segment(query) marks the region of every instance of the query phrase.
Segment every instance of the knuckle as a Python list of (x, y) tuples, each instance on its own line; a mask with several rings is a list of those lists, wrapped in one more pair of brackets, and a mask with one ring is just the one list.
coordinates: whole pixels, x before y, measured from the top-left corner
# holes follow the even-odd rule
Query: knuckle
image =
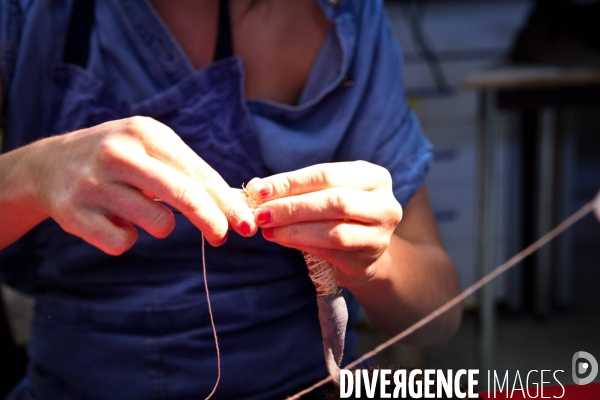
[(375, 173), (378, 179), (381, 183), (387, 187), (392, 186), (392, 177), (389, 171), (385, 168), (381, 166), (373, 164), (375, 168)]
[(126, 120), (124, 131), (129, 135), (141, 140), (146, 140), (150, 138), (152, 133), (160, 131), (160, 135), (171, 135), (177, 138), (179, 138), (172, 129), (160, 122), (150, 117), (144, 116), (133, 116)]
[(284, 179), (281, 179), (274, 183), (273, 185), (275, 192), (279, 194), (280, 195), (284, 195), (292, 193), (296, 185), (295, 183), (295, 179), (289, 176), (285, 176)]
[(106, 135), (99, 143), (96, 150), (96, 158), (98, 165), (102, 168), (112, 168), (118, 165), (125, 164), (128, 162), (129, 158), (126, 152), (123, 148), (123, 141), (116, 135)]
[(76, 196), (84, 200), (91, 200), (97, 198), (101, 195), (100, 190), (100, 184), (99, 179), (92, 175), (82, 176), (77, 183)]
[(288, 201), (290, 202), (280, 202), (282, 210), (283, 210), (285, 218), (287, 219), (291, 219), (294, 215), (298, 215), (301, 211), (301, 207), (298, 203), (293, 201)]
[(75, 211), (77, 208), (77, 202), (78, 196), (72, 191), (66, 191), (54, 198), (50, 206), (50, 215), (66, 230), (72, 234), (77, 220)]
[(358, 160), (354, 162), (359, 174), (367, 175), (369, 180), (376, 186), (383, 187), (388, 187), (392, 186), (392, 178), (390, 172), (386, 168), (379, 165), (362, 160)]
[(206, 172), (203, 165), (190, 164), (186, 166), (187, 171), (187, 175), (197, 182), (198, 182), (208, 189), (211, 185), (209, 180), (207, 177), (207, 170)]
[(357, 161), (353, 161), (351, 165), (356, 172), (358, 174), (362, 174), (362, 175), (366, 174), (372, 176), (370, 177), (376, 176), (379, 174), (378, 170), (379, 166), (375, 164), (362, 160), (355, 160)]
[(388, 211), (385, 214), (386, 218), (385, 219), (386, 224), (385, 225), (393, 229), (400, 223), (403, 214), (403, 210), (401, 206), (396, 199), (392, 197), (387, 207), (386, 207)]
[(146, 130), (150, 128), (155, 121), (152, 118), (144, 116), (134, 116), (126, 119), (125, 131), (129, 134), (136, 136), (143, 134)]
[(159, 238), (165, 238), (171, 233), (175, 226), (175, 221), (172, 213), (162, 209), (158, 208), (152, 212), (149, 218), (150, 220), (150, 226), (152, 226), (155, 236)]
[(364, 160), (358, 160), (354, 161), (355, 166), (356, 166), (360, 169), (365, 169), (375, 165)]
[(241, 222), (243, 218), (242, 217), (241, 213), (239, 212), (234, 204), (224, 204), (222, 207), (223, 212), (227, 218), (231, 223), (236, 225)]
[(349, 205), (347, 197), (339, 193), (335, 193), (330, 196), (329, 201), (329, 206), (340, 215), (348, 215), (350, 210), (350, 205)]
[(395, 202), (395, 208), (393, 213), (392, 214), (394, 218), (393, 219), (393, 224), (394, 226), (398, 225), (401, 221), (403, 216), (403, 209), (401, 205), (396, 201)]
[(194, 189), (193, 189), (192, 185), (188, 183), (189, 184), (181, 184), (177, 185), (172, 188), (172, 196), (190, 209), (190, 211), (198, 211), (200, 205), (194, 201), (195, 197), (193, 194)]
[(96, 148), (96, 153), (99, 159), (103, 162), (106, 158), (110, 159), (117, 149), (117, 147), (114, 142), (116, 141), (112, 135), (104, 135), (100, 140)]
[(330, 187), (335, 185), (336, 177), (338, 175), (338, 171), (337, 169), (329, 168), (321, 168), (318, 172), (317, 176), (316, 177), (317, 180), (322, 182), (326, 187)]
[[(191, 182), (181, 184), (174, 186), (171, 190), (172, 195), (179, 205), (180, 211), (192, 217), (199, 228), (202, 227), (202, 231), (208, 241), (212, 244), (220, 242), (226, 234), (229, 226), (227, 217), (218, 206), (210, 204), (211, 200), (202, 191), (197, 184)], [(208, 202), (205, 205), (204, 201)]]
[(289, 243), (295, 243), (295, 242), (301, 235), (300, 228), (296, 225), (292, 225), (285, 229), (279, 229), (280, 233), (278, 235), (282, 241)]
[(131, 248), (137, 239), (137, 233), (132, 231), (120, 231), (123, 233), (113, 235), (108, 239), (106, 244), (107, 246), (106, 253), (117, 256), (121, 255)]
[(349, 239), (347, 234), (342, 226), (336, 226), (330, 230), (329, 235), (329, 240), (334, 247), (338, 248), (345, 248), (349, 247)]
[(177, 206), (181, 212), (197, 216), (202, 215), (204, 207), (200, 199), (202, 198), (195, 187), (190, 183), (179, 183), (170, 188), (170, 192)]

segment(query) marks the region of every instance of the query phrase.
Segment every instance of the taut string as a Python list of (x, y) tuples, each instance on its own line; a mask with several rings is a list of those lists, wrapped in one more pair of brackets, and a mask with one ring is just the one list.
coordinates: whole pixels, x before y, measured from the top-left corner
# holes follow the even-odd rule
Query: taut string
[[(491, 281), (517, 264), (555, 238), (575, 223), (594, 210), (600, 221), (600, 192), (594, 200), (588, 203), (549, 232), (501, 265), (497, 267), (490, 273), (455, 297), (414, 324), (400, 333), (366, 353), (355, 361), (343, 367), (343, 369), (351, 369), (419, 329), (461, 302)], [(298, 399), (302, 396), (332, 381), (332, 377), (328, 376), (320, 381), (288, 398), (289, 400)]]

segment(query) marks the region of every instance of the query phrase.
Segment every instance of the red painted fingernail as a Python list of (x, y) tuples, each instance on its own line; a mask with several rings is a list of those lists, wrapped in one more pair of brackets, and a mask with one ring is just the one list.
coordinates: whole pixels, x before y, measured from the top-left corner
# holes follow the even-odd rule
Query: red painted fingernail
[(259, 191), (259, 195), (264, 198), (272, 194), (272, 186), (269, 184), (265, 184)]
[(252, 228), (249, 222), (245, 221), (243, 221), (240, 225), (239, 230), (240, 228), (240, 232), (244, 235), (249, 235), (252, 230)]
[(217, 246), (221, 246), (225, 244), (227, 242), (229, 235), (229, 233), (225, 233), (227, 234), (225, 235), (221, 242), (219, 242)]
[(268, 239), (272, 239), (274, 236), (274, 229), (272, 228), (263, 228), (262, 231), (264, 237)]
[(264, 209), (259, 212), (257, 216), (257, 220), (259, 224), (264, 224), (268, 223), (272, 221), (272, 214), (270, 210), (268, 209)]

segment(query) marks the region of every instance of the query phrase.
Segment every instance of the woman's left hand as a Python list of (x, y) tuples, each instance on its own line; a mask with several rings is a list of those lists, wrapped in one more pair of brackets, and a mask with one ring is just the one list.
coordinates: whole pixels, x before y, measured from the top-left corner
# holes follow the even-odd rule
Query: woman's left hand
[(254, 179), (248, 183), (246, 190), (262, 204), (256, 208), (255, 215), (265, 238), (270, 241), (307, 252), (331, 262), (336, 268), (336, 278), (341, 286), (360, 284), (375, 275), (378, 259), (386, 252), (395, 229), (402, 217), (402, 208), (393, 195), (391, 176), (385, 168), (363, 161), (313, 165), (296, 171), (274, 175), (263, 179)]

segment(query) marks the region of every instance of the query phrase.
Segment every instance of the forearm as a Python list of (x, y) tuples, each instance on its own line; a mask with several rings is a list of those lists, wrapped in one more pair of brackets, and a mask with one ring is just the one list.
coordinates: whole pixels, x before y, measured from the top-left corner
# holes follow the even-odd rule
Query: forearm
[(31, 229), (48, 217), (36, 200), (34, 185), (30, 174), (29, 161), (36, 149), (36, 143), (13, 151), (0, 156), (0, 249), (9, 245), (21, 237)]
[[(422, 318), (458, 294), (460, 289), (452, 261), (441, 247), (433, 244), (409, 242), (393, 234), (389, 248), (376, 262), (375, 275), (365, 282), (348, 288), (361, 304), (371, 321), (381, 330), (391, 335), (397, 334)], [(444, 342), (450, 338), (459, 326), (462, 308), (458, 305), (408, 337), (404, 342), (421, 345), (434, 345)]]

